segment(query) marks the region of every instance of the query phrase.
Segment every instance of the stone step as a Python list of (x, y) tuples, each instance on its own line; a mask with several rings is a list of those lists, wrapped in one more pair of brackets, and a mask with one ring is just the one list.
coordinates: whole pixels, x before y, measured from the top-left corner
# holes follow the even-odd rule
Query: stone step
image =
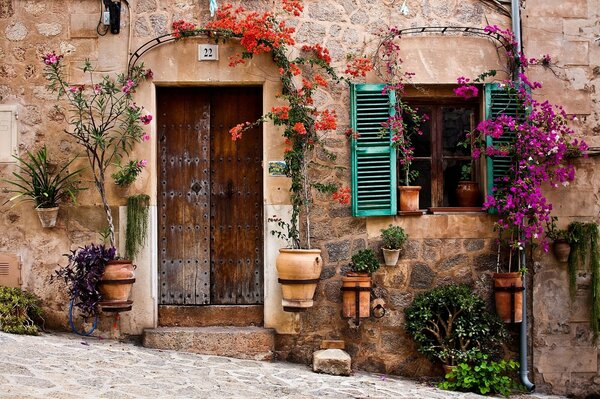
[(209, 355), (232, 357), (241, 359), (262, 360), (272, 360), (274, 349), (274, 330), (257, 327), (236, 327), (212, 326), (210, 327), (160, 327), (152, 329), (145, 329), (143, 336), (143, 346), (150, 348), (181, 351)]

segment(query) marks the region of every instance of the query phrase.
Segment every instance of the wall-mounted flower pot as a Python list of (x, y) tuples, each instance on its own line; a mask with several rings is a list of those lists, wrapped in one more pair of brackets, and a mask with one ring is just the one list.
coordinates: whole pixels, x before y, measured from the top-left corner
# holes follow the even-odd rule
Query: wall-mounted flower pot
[(111, 309), (117, 308), (121, 311), (130, 310), (132, 302), (128, 300), (135, 279), (134, 266), (130, 260), (113, 260), (108, 262), (106, 266), (98, 287), (103, 299), (99, 304), (102, 308)]
[(563, 263), (567, 262), (571, 251), (571, 247), (568, 241), (563, 239), (558, 239), (553, 242), (553, 253), (555, 257), (559, 262)]
[(506, 323), (518, 323), (522, 322), (522, 309), (523, 289), (521, 273), (516, 272), (510, 273), (494, 273), (493, 277), (494, 283), (494, 288), (496, 311), (499, 317)]
[(366, 273), (360, 273), (348, 272), (346, 276), (342, 278), (343, 317), (348, 318), (357, 318), (357, 303), (358, 305), (358, 318), (366, 318), (370, 317), (371, 308), (370, 303), (371, 277)]
[(399, 249), (392, 249), (382, 248), (383, 253), (386, 267), (387, 266), (394, 266), (397, 264), (400, 254), (401, 250)]
[(480, 192), (478, 183), (473, 181), (459, 181), (455, 192), (459, 208), (460, 207), (475, 207), (479, 205), (480, 196)]
[(313, 306), (313, 299), (317, 284), (319, 280), (323, 264), (320, 249), (280, 249), (279, 254), (276, 260), (276, 266), (282, 290), (282, 305), (284, 311), (293, 312), (303, 311)]
[(54, 227), (56, 223), (59, 210), (59, 207), (55, 207), (51, 208), (35, 208), (42, 226), (42, 227), (46, 228), (50, 228)]
[(398, 186), (399, 191), (400, 203), (400, 211), (419, 211), (419, 192), (422, 186)]

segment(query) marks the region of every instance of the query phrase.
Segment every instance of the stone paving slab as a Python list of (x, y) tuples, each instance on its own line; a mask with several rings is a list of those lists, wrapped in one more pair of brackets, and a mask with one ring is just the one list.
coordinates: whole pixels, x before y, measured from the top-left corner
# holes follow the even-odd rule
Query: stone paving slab
[[(241, 398), (245, 399), (264, 398), (304, 399), (313, 398), (380, 398), (441, 399), (448, 398), (471, 399), (483, 397), (470, 393), (458, 393), (439, 390), (429, 385), (402, 378), (359, 372), (349, 377), (332, 376), (313, 373), (307, 366), (280, 362), (265, 362), (151, 349), (95, 338), (84, 338), (69, 334), (50, 333), (35, 337), (11, 335), (0, 332), (0, 398), (22, 399), (31, 398), (81, 399), (86, 398), (124, 399), (145, 398), (200, 398), (204, 399)], [(541, 399), (557, 399), (559, 396), (527, 395), (522, 397)]]

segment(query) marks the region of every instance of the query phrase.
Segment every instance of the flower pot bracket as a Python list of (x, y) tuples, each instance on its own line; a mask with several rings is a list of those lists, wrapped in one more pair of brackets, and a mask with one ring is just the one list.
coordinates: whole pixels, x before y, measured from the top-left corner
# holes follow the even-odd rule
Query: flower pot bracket
[(503, 292), (508, 292), (510, 293), (511, 303), (510, 310), (511, 308), (511, 318), (513, 325), (515, 322), (515, 296), (517, 292), (521, 292), (525, 290), (525, 288), (521, 286), (516, 286), (515, 284), (511, 284), (511, 286), (507, 287), (494, 287), (494, 291)]
[(371, 291), (371, 287), (361, 287), (357, 285), (356, 286), (350, 287), (341, 287), (342, 292), (343, 291), (351, 291), (355, 292), (355, 322), (356, 326), (360, 326), (360, 292)]

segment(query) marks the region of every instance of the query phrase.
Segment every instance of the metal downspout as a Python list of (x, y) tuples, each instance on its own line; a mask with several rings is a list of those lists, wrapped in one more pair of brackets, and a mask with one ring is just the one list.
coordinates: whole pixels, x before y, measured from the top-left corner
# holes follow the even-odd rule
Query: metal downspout
[[(536, 386), (529, 380), (528, 373), (528, 361), (527, 356), (528, 352), (527, 327), (527, 288), (526, 284), (527, 280), (523, 274), (522, 279), (523, 286), (522, 309), (522, 321), (520, 325), (520, 343), (519, 358), (520, 368), (519, 373), (521, 382), (529, 392), (533, 392)], [(521, 18), (520, 15), (520, 0), (511, 0), (512, 29), (516, 39), (519, 53), (522, 51)], [(520, 254), (521, 258), (521, 265), (524, 269), (526, 266), (526, 254), (524, 249)], [(517, 73), (514, 80), (516, 81), (520, 80)]]

